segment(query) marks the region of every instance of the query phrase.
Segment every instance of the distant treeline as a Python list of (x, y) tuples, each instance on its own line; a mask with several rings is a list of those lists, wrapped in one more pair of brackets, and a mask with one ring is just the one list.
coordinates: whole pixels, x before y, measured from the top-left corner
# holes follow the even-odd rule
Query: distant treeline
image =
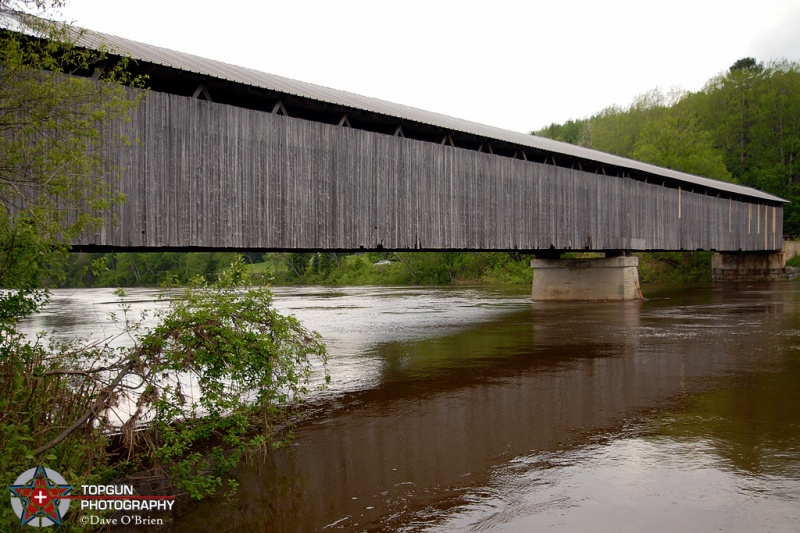
[(611, 106), (589, 118), (570, 120), (563, 124), (552, 124), (534, 134), (650, 163), (675, 170), (754, 187), (792, 201), (785, 208), (784, 232), (788, 235), (800, 236), (800, 83), (800, 63), (775, 60), (764, 65), (751, 57), (736, 62), (725, 72), (710, 79), (701, 91), (694, 93), (674, 89), (666, 94), (657, 89), (640, 96), (628, 107)]
[[(529, 264), (534, 255), (503, 252), (427, 252), (301, 253), (257, 253), (243, 254), (254, 276), (277, 285), (435, 285), (460, 284), (531, 284), (533, 272)], [(203, 252), (188, 253), (155, 252), (145, 253), (72, 254), (65, 268), (50, 273), (50, 287), (123, 287), (142, 286), (153, 287), (187, 283), (192, 277), (201, 276), (210, 281), (231, 264), (236, 254)], [(712, 252), (637, 253), (640, 260), (640, 275), (643, 282), (673, 282), (710, 281)], [(595, 256), (599, 254), (568, 254), (572, 256)]]
[[(110, 287), (159, 286), (169, 283), (186, 284), (192, 277), (199, 276), (212, 280), (221, 271), (231, 264), (236, 254), (215, 252), (180, 253), (176, 252), (153, 252), (149, 253), (71, 253), (67, 263), (51, 269), (48, 283), (52, 287)], [(261, 253), (253, 257), (249, 256), (245, 258), (261, 261)]]
[[(287, 253), (256, 253), (242, 254), (255, 275), (271, 280), (274, 284), (385, 285), (471, 283), (531, 283), (530, 255), (500, 252), (371, 252), (352, 254), (291, 252)], [(65, 268), (51, 271), (50, 287), (104, 287), (159, 286), (166, 284), (184, 284), (197, 275), (212, 280), (233, 261), (235, 253), (198, 252), (190, 253), (155, 252), (151, 253), (112, 253), (100, 254), (72, 253)]]

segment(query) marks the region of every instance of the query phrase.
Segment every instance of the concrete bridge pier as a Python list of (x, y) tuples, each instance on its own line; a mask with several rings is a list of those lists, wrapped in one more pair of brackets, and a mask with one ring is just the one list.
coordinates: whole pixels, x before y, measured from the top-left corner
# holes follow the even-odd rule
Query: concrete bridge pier
[(779, 279), (784, 279), (788, 277), (785, 269), (787, 256), (786, 251), (760, 253), (728, 252), (715, 253), (712, 259), (712, 281), (740, 281), (744, 282), (767, 281)]
[(638, 300), (643, 298), (639, 284), (638, 265), (638, 258), (620, 254), (607, 253), (605, 258), (563, 259), (553, 256), (538, 258), (531, 261), (531, 266), (534, 270), (532, 293), (532, 301), (611, 301)]

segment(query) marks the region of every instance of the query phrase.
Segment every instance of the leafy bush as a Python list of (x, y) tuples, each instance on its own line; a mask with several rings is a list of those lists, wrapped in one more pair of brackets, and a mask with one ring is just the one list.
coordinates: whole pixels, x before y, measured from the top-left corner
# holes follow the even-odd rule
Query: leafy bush
[[(107, 482), (134, 469), (149, 469), (154, 475), (169, 481), (174, 490), (198, 499), (215, 493), (248, 449), (253, 447), (282, 445), (291, 433), (277, 431), (289, 423), (293, 407), (312, 387), (312, 374), (320, 371), (319, 387), (327, 385), (326, 352), (318, 334), (305, 330), (295, 318), (280, 315), (271, 305), (272, 295), (265, 285), (252, 285), (244, 262), (239, 258), (212, 284), (199, 277), (183, 289), (164, 293), (170, 305), (157, 313), (157, 326), (146, 332), (141, 325), (146, 316), (134, 317), (126, 305), (115, 319), (122, 327), (120, 334), (134, 338), (133, 347), (111, 348), (113, 338), (82, 347), (78, 341), (48, 346), (43, 335), (30, 341), (17, 331), (18, 318), (43, 305), (47, 298), (42, 291), (13, 291), (5, 294), (0, 319), (0, 465), (7, 485), (38, 461), (60, 472), (74, 485)], [(9, 530), (20, 521), (6, 506), (0, 514), (0, 529)], [(118, 435), (114, 460), (109, 456), (110, 435)], [(80, 512), (75, 510), (68, 516), (71, 521), (79, 520)]]

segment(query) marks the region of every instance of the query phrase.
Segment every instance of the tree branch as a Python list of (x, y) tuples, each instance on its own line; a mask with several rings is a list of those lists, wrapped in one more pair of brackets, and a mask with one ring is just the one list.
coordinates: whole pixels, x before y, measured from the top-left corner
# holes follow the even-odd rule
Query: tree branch
[(120, 371), (112, 382), (99, 393), (97, 398), (82, 416), (55, 438), (48, 443), (41, 446), (33, 451), (31, 455), (38, 456), (58, 445), (94, 416), (102, 409), (105, 403), (112, 395), (117, 386), (122, 382), (123, 378), (131, 372), (137, 363), (140, 353), (137, 351)]

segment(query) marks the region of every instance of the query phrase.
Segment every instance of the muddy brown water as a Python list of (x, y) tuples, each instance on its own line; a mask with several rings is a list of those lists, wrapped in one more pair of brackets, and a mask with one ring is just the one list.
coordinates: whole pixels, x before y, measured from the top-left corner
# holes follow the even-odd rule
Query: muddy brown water
[[(646, 302), (531, 304), (526, 289), (466, 288), (276, 288), (275, 304), (321, 332), (329, 347), (332, 387), (309, 398), (308, 417), (297, 425), (293, 445), (258, 456), (235, 472), (241, 487), (234, 498), (181, 504), (174, 515), (164, 516), (166, 530), (177, 531), (654, 531), (800, 531), (800, 282), (763, 285), (681, 285), (645, 287)], [(110, 291), (56, 291), (53, 304), (34, 326), (65, 334), (91, 334), (114, 301)], [(152, 305), (153, 291), (131, 291), (136, 306)]]

